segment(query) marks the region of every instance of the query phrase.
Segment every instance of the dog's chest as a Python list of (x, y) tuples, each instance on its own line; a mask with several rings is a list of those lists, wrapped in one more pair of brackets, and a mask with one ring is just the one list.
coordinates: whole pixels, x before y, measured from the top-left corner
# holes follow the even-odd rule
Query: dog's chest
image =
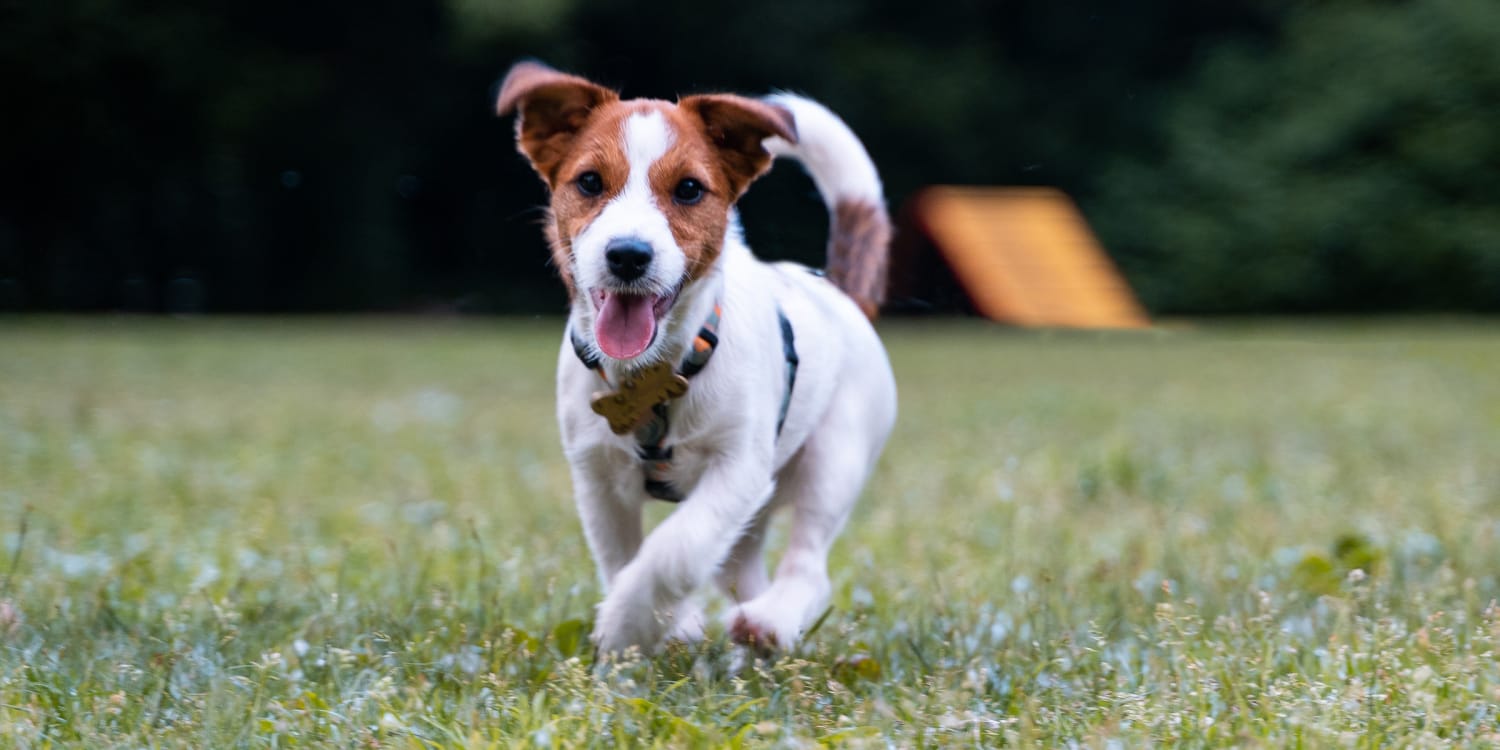
[[(649, 473), (654, 477), (666, 482), (677, 494), (679, 498), (685, 497), (693, 490), (707, 467), (709, 453), (693, 440), (668, 444), (672, 459), (664, 465)], [(644, 476), (649, 472), (642, 466), (641, 475)]]
[(660, 440), (644, 439), (639, 434), (609, 435), (603, 439), (614, 448), (610, 465), (614, 485), (625, 495), (643, 493), (649, 498), (677, 502), (689, 495), (702, 476), (716, 450), (712, 435), (699, 419), (685, 413), (684, 404), (674, 403), (665, 410), (664, 436)]

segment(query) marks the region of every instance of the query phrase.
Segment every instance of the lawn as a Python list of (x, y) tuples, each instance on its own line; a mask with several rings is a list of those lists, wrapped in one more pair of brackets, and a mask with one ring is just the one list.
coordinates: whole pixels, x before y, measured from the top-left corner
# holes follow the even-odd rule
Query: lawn
[(834, 607), (798, 653), (759, 661), (726, 646), (718, 628), (706, 643), (630, 664), (594, 664), (584, 631), (600, 593), (575, 515), (551, 412), (560, 320), (324, 319), (251, 321), (92, 318), (0, 322), (0, 746), (366, 747), (854, 744), (858, 746), (1398, 746), (1500, 745), (1500, 325), (1485, 320), (1209, 323), (1141, 334), (1032, 333), (959, 322), (891, 322), (883, 327), (901, 389), (902, 415), (881, 467), (834, 552)]

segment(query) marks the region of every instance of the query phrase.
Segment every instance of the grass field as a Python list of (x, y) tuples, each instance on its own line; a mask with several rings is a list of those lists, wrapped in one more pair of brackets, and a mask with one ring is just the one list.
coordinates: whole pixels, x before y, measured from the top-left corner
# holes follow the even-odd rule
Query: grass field
[(885, 325), (902, 397), (902, 416), (883, 463), (834, 553), (835, 607), (799, 653), (772, 661), (746, 660), (721, 638), (635, 664), (593, 665), (584, 629), (599, 591), (574, 513), (551, 412), (559, 321), (249, 320), (0, 320), (0, 747), (609, 746), (625, 742), (679, 746), (849, 744), (867, 746), (1411, 746), (1500, 745), (1500, 326), (1491, 321), (1225, 324), (1133, 335), (1023, 333), (965, 323)]

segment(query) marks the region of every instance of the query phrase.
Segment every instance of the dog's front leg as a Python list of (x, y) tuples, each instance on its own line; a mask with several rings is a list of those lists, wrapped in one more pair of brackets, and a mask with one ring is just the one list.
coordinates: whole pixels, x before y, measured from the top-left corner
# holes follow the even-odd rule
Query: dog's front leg
[(593, 635), (602, 652), (614, 653), (636, 645), (648, 653), (656, 648), (680, 611), (683, 600), (710, 580), (767, 498), (771, 473), (770, 446), (723, 451), (704, 472), (696, 487), (677, 509), (646, 538), (637, 556), (620, 571), (599, 609)]
[(640, 500), (620, 492), (615, 485), (618, 480), (617, 472), (612, 471), (606, 456), (596, 455), (576, 456), (571, 462), (575, 501), (589, 547), (595, 561), (602, 586), (609, 592), (617, 575), (636, 555), (642, 540), (642, 510)]

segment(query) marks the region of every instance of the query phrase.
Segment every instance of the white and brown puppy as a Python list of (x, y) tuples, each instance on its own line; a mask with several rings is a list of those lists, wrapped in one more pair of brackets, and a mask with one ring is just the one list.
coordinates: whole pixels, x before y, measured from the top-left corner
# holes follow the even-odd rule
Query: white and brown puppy
[[(558, 363), (558, 416), (579, 512), (607, 594), (598, 609), (593, 638), (604, 653), (637, 646), (649, 653), (667, 638), (691, 640), (702, 636), (703, 617), (690, 595), (712, 579), (736, 602), (726, 621), (736, 641), (789, 648), (825, 607), (830, 593), (826, 559), (889, 435), (896, 415), (896, 392), (890, 365), (870, 321), (882, 300), (890, 229), (877, 173), (861, 143), (839, 118), (814, 101), (789, 95), (752, 99), (729, 95), (687, 96), (676, 102), (620, 99), (617, 92), (529, 61), (510, 70), (498, 94), (498, 113), (518, 111), (517, 144), (551, 191), (546, 233), (572, 303)], [(828, 275), (791, 263), (763, 264), (745, 246), (734, 205), (752, 182), (769, 168), (774, 154), (801, 160), (829, 207), (832, 220)], [(786, 506), (794, 513), (789, 543), (773, 580), (768, 577), (762, 549), (770, 514)], [(652, 497), (681, 501), (675, 511), (643, 539), (642, 508)]]

